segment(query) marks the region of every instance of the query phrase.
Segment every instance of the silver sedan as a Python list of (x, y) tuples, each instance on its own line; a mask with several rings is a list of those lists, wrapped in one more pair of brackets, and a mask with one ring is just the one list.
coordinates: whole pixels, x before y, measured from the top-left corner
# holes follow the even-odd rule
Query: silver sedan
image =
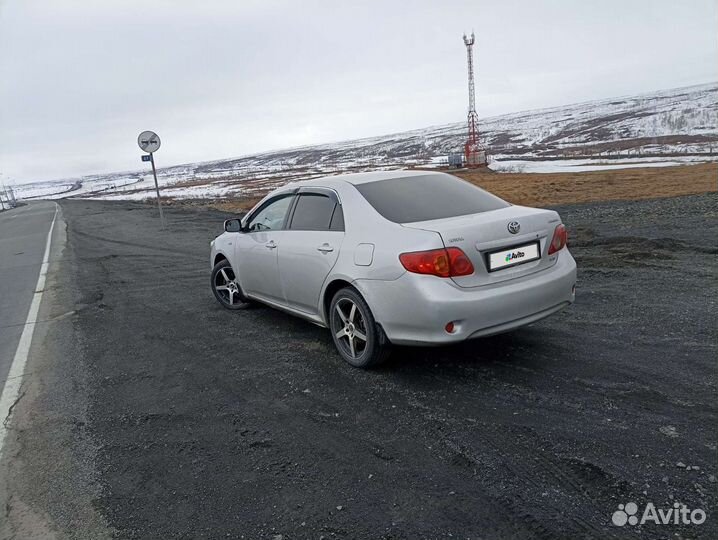
[(566, 246), (566, 229), (555, 211), (513, 205), (454, 176), (438, 172), (394, 171), (342, 175), (286, 185), (266, 196), (242, 219), (226, 220), (224, 233), (211, 242), (211, 285), (214, 295), (224, 308), (240, 310), (258, 301), (329, 328), (338, 351), (350, 365), (365, 368), (376, 364), (387, 356), (390, 345), (431, 345), (456, 342), (508, 331), (537, 321), (571, 304), (575, 299), (576, 265)]

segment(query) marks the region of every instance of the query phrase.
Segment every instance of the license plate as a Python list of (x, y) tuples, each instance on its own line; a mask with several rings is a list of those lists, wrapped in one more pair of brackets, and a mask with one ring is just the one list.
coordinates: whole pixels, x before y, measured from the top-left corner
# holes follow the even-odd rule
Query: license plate
[(538, 242), (528, 244), (514, 247), (510, 249), (505, 249), (488, 254), (488, 269), (490, 272), (536, 260), (540, 258), (539, 246)]

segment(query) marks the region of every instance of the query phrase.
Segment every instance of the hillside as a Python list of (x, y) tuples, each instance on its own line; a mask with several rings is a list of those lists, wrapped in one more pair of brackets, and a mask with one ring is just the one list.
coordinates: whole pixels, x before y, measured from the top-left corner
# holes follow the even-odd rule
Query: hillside
[[(616, 98), (486, 118), (480, 121), (481, 134), (492, 156), (491, 169), (504, 172), (547, 172), (601, 170), (616, 168), (675, 165), (688, 162), (715, 161), (718, 153), (718, 82), (629, 97)], [(159, 170), (164, 195), (177, 198), (194, 198), (246, 196), (287, 181), (350, 171), (419, 166), (443, 166), (448, 154), (461, 150), (465, 134), (465, 123), (461, 122), (384, 136), (270, 152), (237, 158), (171, 167)], [(107, 198), (140, 199), (152, 196), (151, 176), (144, 171), (102, 175), (20, 187), (18, 196), (43, 197), (90, 196)]]

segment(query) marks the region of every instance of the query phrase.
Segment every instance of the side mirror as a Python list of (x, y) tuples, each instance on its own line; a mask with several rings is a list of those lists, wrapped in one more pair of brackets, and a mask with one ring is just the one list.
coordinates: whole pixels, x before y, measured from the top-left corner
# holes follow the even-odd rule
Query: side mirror
[(241, 221), (238, 219), (229, 219), (224, 222), (224, 230), (227, 232), (241, 232)]

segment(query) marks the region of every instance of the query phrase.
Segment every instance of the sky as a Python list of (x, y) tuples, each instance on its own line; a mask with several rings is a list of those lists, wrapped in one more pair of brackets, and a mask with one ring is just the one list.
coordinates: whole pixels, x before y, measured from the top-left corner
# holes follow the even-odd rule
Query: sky
[(465, 120), (467, 108), (466, 55), (461, 33), (476, 31), (475, 49), (477, 110), (480, 117), (718, 81), (718, 2), (712, 0), (590, 0), (352, 1), (154, 0), (0, 0), (0, 179), (9, 184), (146, 168), (136, 141), (141, 130), (156, 130), (163, 142), (155, 157), (159, 166), (233, 157), (283, 148), (373, 136)]

